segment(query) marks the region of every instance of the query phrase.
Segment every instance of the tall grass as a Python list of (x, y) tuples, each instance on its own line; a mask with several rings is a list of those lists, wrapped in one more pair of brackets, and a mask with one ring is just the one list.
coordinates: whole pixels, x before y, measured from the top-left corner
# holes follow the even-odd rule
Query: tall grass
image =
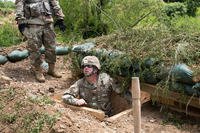
[(14, 9), (15, 8), (14, 3), (15, 2), (7, 1), (0, 0), (0, 8), (9, 8)]
[(10, 46), (19, 44), (21, 41), (21, 37), (16, 26), (10, 23), (6, 23), (6, 24), (1, 25), (0, 30), (0, 46), (3, 47), (8, 47)]

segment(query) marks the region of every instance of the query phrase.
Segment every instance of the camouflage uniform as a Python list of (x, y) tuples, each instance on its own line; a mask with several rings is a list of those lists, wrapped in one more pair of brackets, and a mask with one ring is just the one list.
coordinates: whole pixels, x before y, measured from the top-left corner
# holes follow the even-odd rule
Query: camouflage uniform
[(104, 111), (107, 115), (110, 115), (112, 110), (111, 99), (111, 94), (113, 90), (117, 93), (120, 93), (120, 91), (119, 87), (109, 75), (105, 73), (100, 73), (98, 79), (97, 84), (91, 84), (86, 81), (85, 77), (81, 79), (80, 79), (68, 89), (66, 90), (64, 94), (63, 99), (64, 102), (69, 104), (76, 105), (76, 100), (79, 100), (76, 98), (81, 98), (85, 100), (87, 104), (87, 106), (96, 109), (100, 109)]
[(55, 35), (53, 27), (53, 20), (52, 15), (56, 16), (57, 19), (62, 19), (65, 17), (64, 16), (57, 0), (16, 0), (15, 4), (16, 6), (16, 19), (19, 25), (20, 24), (27, 24), (27, 25), (23, 33), (23, 34), (28, 40), (28, 49), (30, 53), (31, 65), (36, 68), (39, 68), (42, 62), (40, 58), (40, 54), (39, 50), (42, 45), (44, 45), (45, 49), (45, 57), (47, 62), (53, 64), (56, 62), (55, 47), (56, 42), (55, 41)]

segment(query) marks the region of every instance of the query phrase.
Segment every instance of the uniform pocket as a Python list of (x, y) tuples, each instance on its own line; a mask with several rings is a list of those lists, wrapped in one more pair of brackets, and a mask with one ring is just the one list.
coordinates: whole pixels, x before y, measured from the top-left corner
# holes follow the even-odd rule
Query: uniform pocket
[(41, 15), (41, 9), (42, 11), (40, 4), (41, 3), (33, 3), (29, 5), (30, 15), (32, 17), (37, 17)]

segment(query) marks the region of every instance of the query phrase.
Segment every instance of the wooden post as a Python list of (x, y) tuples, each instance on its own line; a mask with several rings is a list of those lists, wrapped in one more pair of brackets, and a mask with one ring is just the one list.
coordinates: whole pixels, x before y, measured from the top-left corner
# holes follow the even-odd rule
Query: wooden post
[(133, 110), (134, 122), (134, 133), (140, 133), (141, 131), (141, 109), (140, 94), (140, 87), (139, 78), (137, 77), (132, 77), (132, 106)]

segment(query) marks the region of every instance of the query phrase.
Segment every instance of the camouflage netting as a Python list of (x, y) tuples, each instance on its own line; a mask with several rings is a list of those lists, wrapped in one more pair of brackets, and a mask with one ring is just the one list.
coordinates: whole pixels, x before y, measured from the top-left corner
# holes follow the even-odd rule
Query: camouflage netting
[[(87, 50), (82, 47), (84, 50), (75, 51), (72, 55), (74, 72), (79, 76), (81, 72), (80, 67), (80, 63), (82, 58), (87, 55), (95, 55), (99, 58), (102, 65), (102, 71), (106, 72), (114, 77), (119, 79), (122, 83), (124, 89), (130, 88), (130, 81), (132, 76), (139, 76), (141, 82), (157, 85), (162, 85), (161, 89), (162, 88), (170, 89), (179, 93), (181, 89), (185, 94), (199, 96), (199, 84), (200, 80), (193, 81), (194, 76), (199, 75), (200, 71), (200, 45), (199, 34), (195, 33), (194, 35), (184, 34), (176, 34), (172, 36), (172, 34), (168, 32), (156, 30), (144, 30), (134, 30), (130, 32), (122, 33), (117, 33), (112, 35), (100, 37), (95, 39), (96, 45), (95, 47)], [(177, 85), (181, 83), (181, 86)]]
[[(169, 61), (166, 64), (166, 60), (157, 57), (152, 54), (148, 56), (141, 57), (139, 54), (137, 57), (129, 53), (114, 49), (108, 50), (105, 48), (100, 48), (94, 43), (87, 43), (79, 45), (75, 45), (72, 47), (61, 47), (63, 46), (56, 47), (56, 55), (65, 55), (70, 53), (72, 60), (72, 68), (74, 75), (81, 75), (81, 60), (87, 55), (94, 55), (98, 57), (100, 61), (102, 66), (101, 70), (108, 73), (113, 77), (119, 79), (124, 90), (127, 90), (128, 87), (129, 89), (131, 77), (135, 76), (140, 77), (141, 82), (143, 82), (156, 85), (156, 84), (164, 82), (167, 83), (169, 89), (178, 92), (182, 92), (188, 95), (200, 96), (200, 88), (199, 81), (194, 82), (193, 77), (197, 74), (186, 65), (186, 64), (173, 61), (173, 62), (169, 63)], [(6, 56), (0, 56), (1, 64), (5, 64), (7, 57), (10, 62), (14, 62), (19, 61), (29, 56), (27, 50), (21, 51), (15, 51), (11, 52), (6, 58)], [(45, 61), (41, 66), (47, 71), (48, 65)], [(192, 56), (193, 60), (199, 60), (199, 56), (198, 53), (194, 53), (198, 57)], [(177, 53), (176, 57), (177, 59), (179, 54), (179, 56), (183, 56), (177, 51), (182, 49), (180, 48), (176, 51)], [(45, 53), (45, 49), (41, 48), (40, 50), (42, 54)], [(198, 62), (193, 62), (198, 68), (199, 66)], [(184, 58), (185, 61), (188, 58)], [(193, 50), (196, 48), (194, 46)]]

